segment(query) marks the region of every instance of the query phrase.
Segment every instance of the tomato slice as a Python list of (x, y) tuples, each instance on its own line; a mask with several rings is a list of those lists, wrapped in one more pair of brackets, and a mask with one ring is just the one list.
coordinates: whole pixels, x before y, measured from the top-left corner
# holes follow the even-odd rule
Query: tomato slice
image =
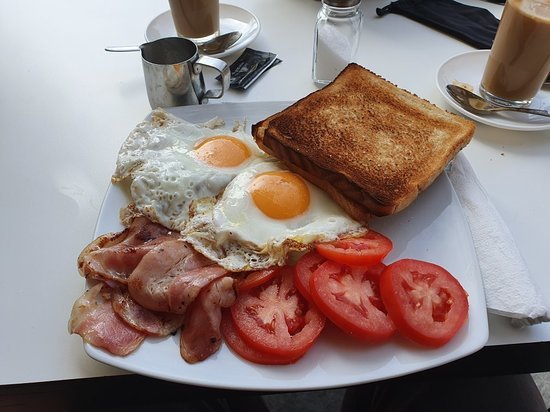
[(333, 242), (319, 244), (315, 247), (321, 255), (330, 260), (347, 265), (354, 266), (366, 266), (380, 261), (390, 252), (393, 247), (391, 240), (385, 236), (370, 229), (365, 236), (357, 238), (349, 238), (337, 240)]
[(363, 267), (365, 271), (365, 276), (370, 280), (374, 281), (375, 283), (375, 287), (378, 287), (378, 284), (381, 276), (385, 269), (386, 269), (387, 265), (382, 262), (378, 262), (371, 265), (364, 267)]
[(295, 268), (294, 280), (296, 287), (299, 291), (308, 301), (312, 302), (309, 284), (311, 275), (320, 265), (327, 260), (315, 250), (312, 250), (301, 257), (297, 262)]
[(325, 324), (325, 317), (299, 293), (293, 282), (294, 268), (290, 266), (284, 266), (279, 272), (279, 276), (275, 277), (270, 281), (252, 289), (245, 293), (240, 295), (231, 307), (231, 315), (238, 333), (248, 345), (260, 351), (287, 357), (297, 357), (304, 353), (312, 345), (323, 329)]
[(401, 334), (420, 344), (433, 347), (438, 347), (443, 345), (453, 338), (468, 317), (468, 299), (467, 294), (458, 281), (445, 269), (432, 263), (410, 259), (403, 259), (390, 264), (383, 273), (380, 282), (380, 289), (381, 295), (388, 312)]
[(260, 364), (273, 365), (280, 365), (294, 363), (303, 355), (295, 356), (285, 356), (272, 354), (260, 351), (247, 344), (241, 337), (235, 327), (233, 320), (229, 311), (223, 313), (220, 329), (226, 343), (236, 354), (249, 361)]
[(246, 277), (239, 281), (237, 285), (237, 293), (243, 293), (266, 282), (270, 280), (277, 275), (280, 268), (276, 267), (252, 272), (246, 275)]
[(395, 333), (395, 326), (386, 312), (378, 291), (378, 283), (376, 277), (370, 272), (368, 267), (347, 266), (336, 262), (326, 261), (313, 274), (310, 281), (310, 289), (313, 300), (320, 310), (336, 325), (345, 332), (359, 339), (369, 342), (382, 342), (387, 340)]

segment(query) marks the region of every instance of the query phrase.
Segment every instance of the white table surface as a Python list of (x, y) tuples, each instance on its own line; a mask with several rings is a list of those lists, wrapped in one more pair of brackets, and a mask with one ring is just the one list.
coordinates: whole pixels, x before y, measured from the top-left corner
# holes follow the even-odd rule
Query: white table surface
[[(104, 46), (141, 44), (144, 40), (144, 31), (151, 19), (168, 9), (168, 1), (123, 0), (78, 2), (66, 0), (42, 2), (1, 0), (0, 5), (0, 85), (0, 172), (2, 184), (0, 199), (1, 254), (0, 297), (0, 385), (115, 375), (125, 372), (101, 364), (87, 357), (80, 337), (67, 333), (67, 322), (73, 302), (83, 291), (85, 281), (77, 274), (76, 259), (80, 251), (91, 239), (101, 203), (113, 171), (117, 152), (130, 130), (150, 112), (145, 90), (139, 53), (111, 54), (104, 51)], [(474, 139), (465, 151), (489, 195), (506, 220), (533, 276), (550, 301), (550, 282), (547, 259), (550, 242), (550, 192), (547, 180), (550, 175), (550, 132), (518, 132), (502, 130), (479, 124)], [(400, 86), (451, 111), (435, 86), (435, 75), (440, 64), (453, 55), (475, 49), (466, 44), (398, 15), (376, 18), (375, 9), (391, 1), (362, 0), (365, 17), (359, 54), (356, 61)], [(258, 16), (262, 27), (260, 35), (249, 47), (277, 53), (284, 62), (270, 70), (246, 92), (229, 91), (224, 102), (293, 101), (317, 89), (310, 78), (314, 20), (321, 3), (314, 0), (232, 0), (228, 3), (246, 8)], [(510, 327), (504, 319), (490, 317), (490, 345), (529, 342), (550, 341), (550, 323), (518, 330)], [(487, 8), (500, 18), (502, 6), (480, 1), (462, 1)]]

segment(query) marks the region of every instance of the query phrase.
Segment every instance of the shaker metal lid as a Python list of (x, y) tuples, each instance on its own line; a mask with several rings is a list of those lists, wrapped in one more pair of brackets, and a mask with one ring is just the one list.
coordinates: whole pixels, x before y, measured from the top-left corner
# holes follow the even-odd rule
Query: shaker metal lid
[(333, 7), (352, 7), (357, 5), (362, 1), (360, 0), (322, 0), (323, 3)]

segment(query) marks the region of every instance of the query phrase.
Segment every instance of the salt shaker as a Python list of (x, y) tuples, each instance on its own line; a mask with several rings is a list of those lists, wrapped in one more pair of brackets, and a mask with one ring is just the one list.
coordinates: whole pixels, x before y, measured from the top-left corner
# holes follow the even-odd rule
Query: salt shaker
[(315, 28), (312, 77), (316, 84), (323, 85), (330, 83), (354, 58), (358, 48), (362, 21), (362, 13), (360, 9), (361, 0), (322, 0), (322, 6), (318, 14)]

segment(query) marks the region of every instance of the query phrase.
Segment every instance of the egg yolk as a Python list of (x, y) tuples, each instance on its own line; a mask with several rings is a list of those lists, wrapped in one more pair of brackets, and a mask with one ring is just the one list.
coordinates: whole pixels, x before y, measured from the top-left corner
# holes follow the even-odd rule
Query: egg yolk
[(224, 135), (211, 137), (202, 141), (195, 147), (194, 152), (197, 159), (210, 166), (222, 168), (235, 167), (241, 164), (250, 157), (251, 153), (247, 145), (235, 137)]
[(256, 206), (266, 215), (275, 219), (288, 219), (299, 215), (303, 213), (308, 209), (310, 201), (310, 195), (307, 185), (301, 177), (289, 171), (275, 171), (260, 174), (254, 178), (249, 187), (249, 192)]

